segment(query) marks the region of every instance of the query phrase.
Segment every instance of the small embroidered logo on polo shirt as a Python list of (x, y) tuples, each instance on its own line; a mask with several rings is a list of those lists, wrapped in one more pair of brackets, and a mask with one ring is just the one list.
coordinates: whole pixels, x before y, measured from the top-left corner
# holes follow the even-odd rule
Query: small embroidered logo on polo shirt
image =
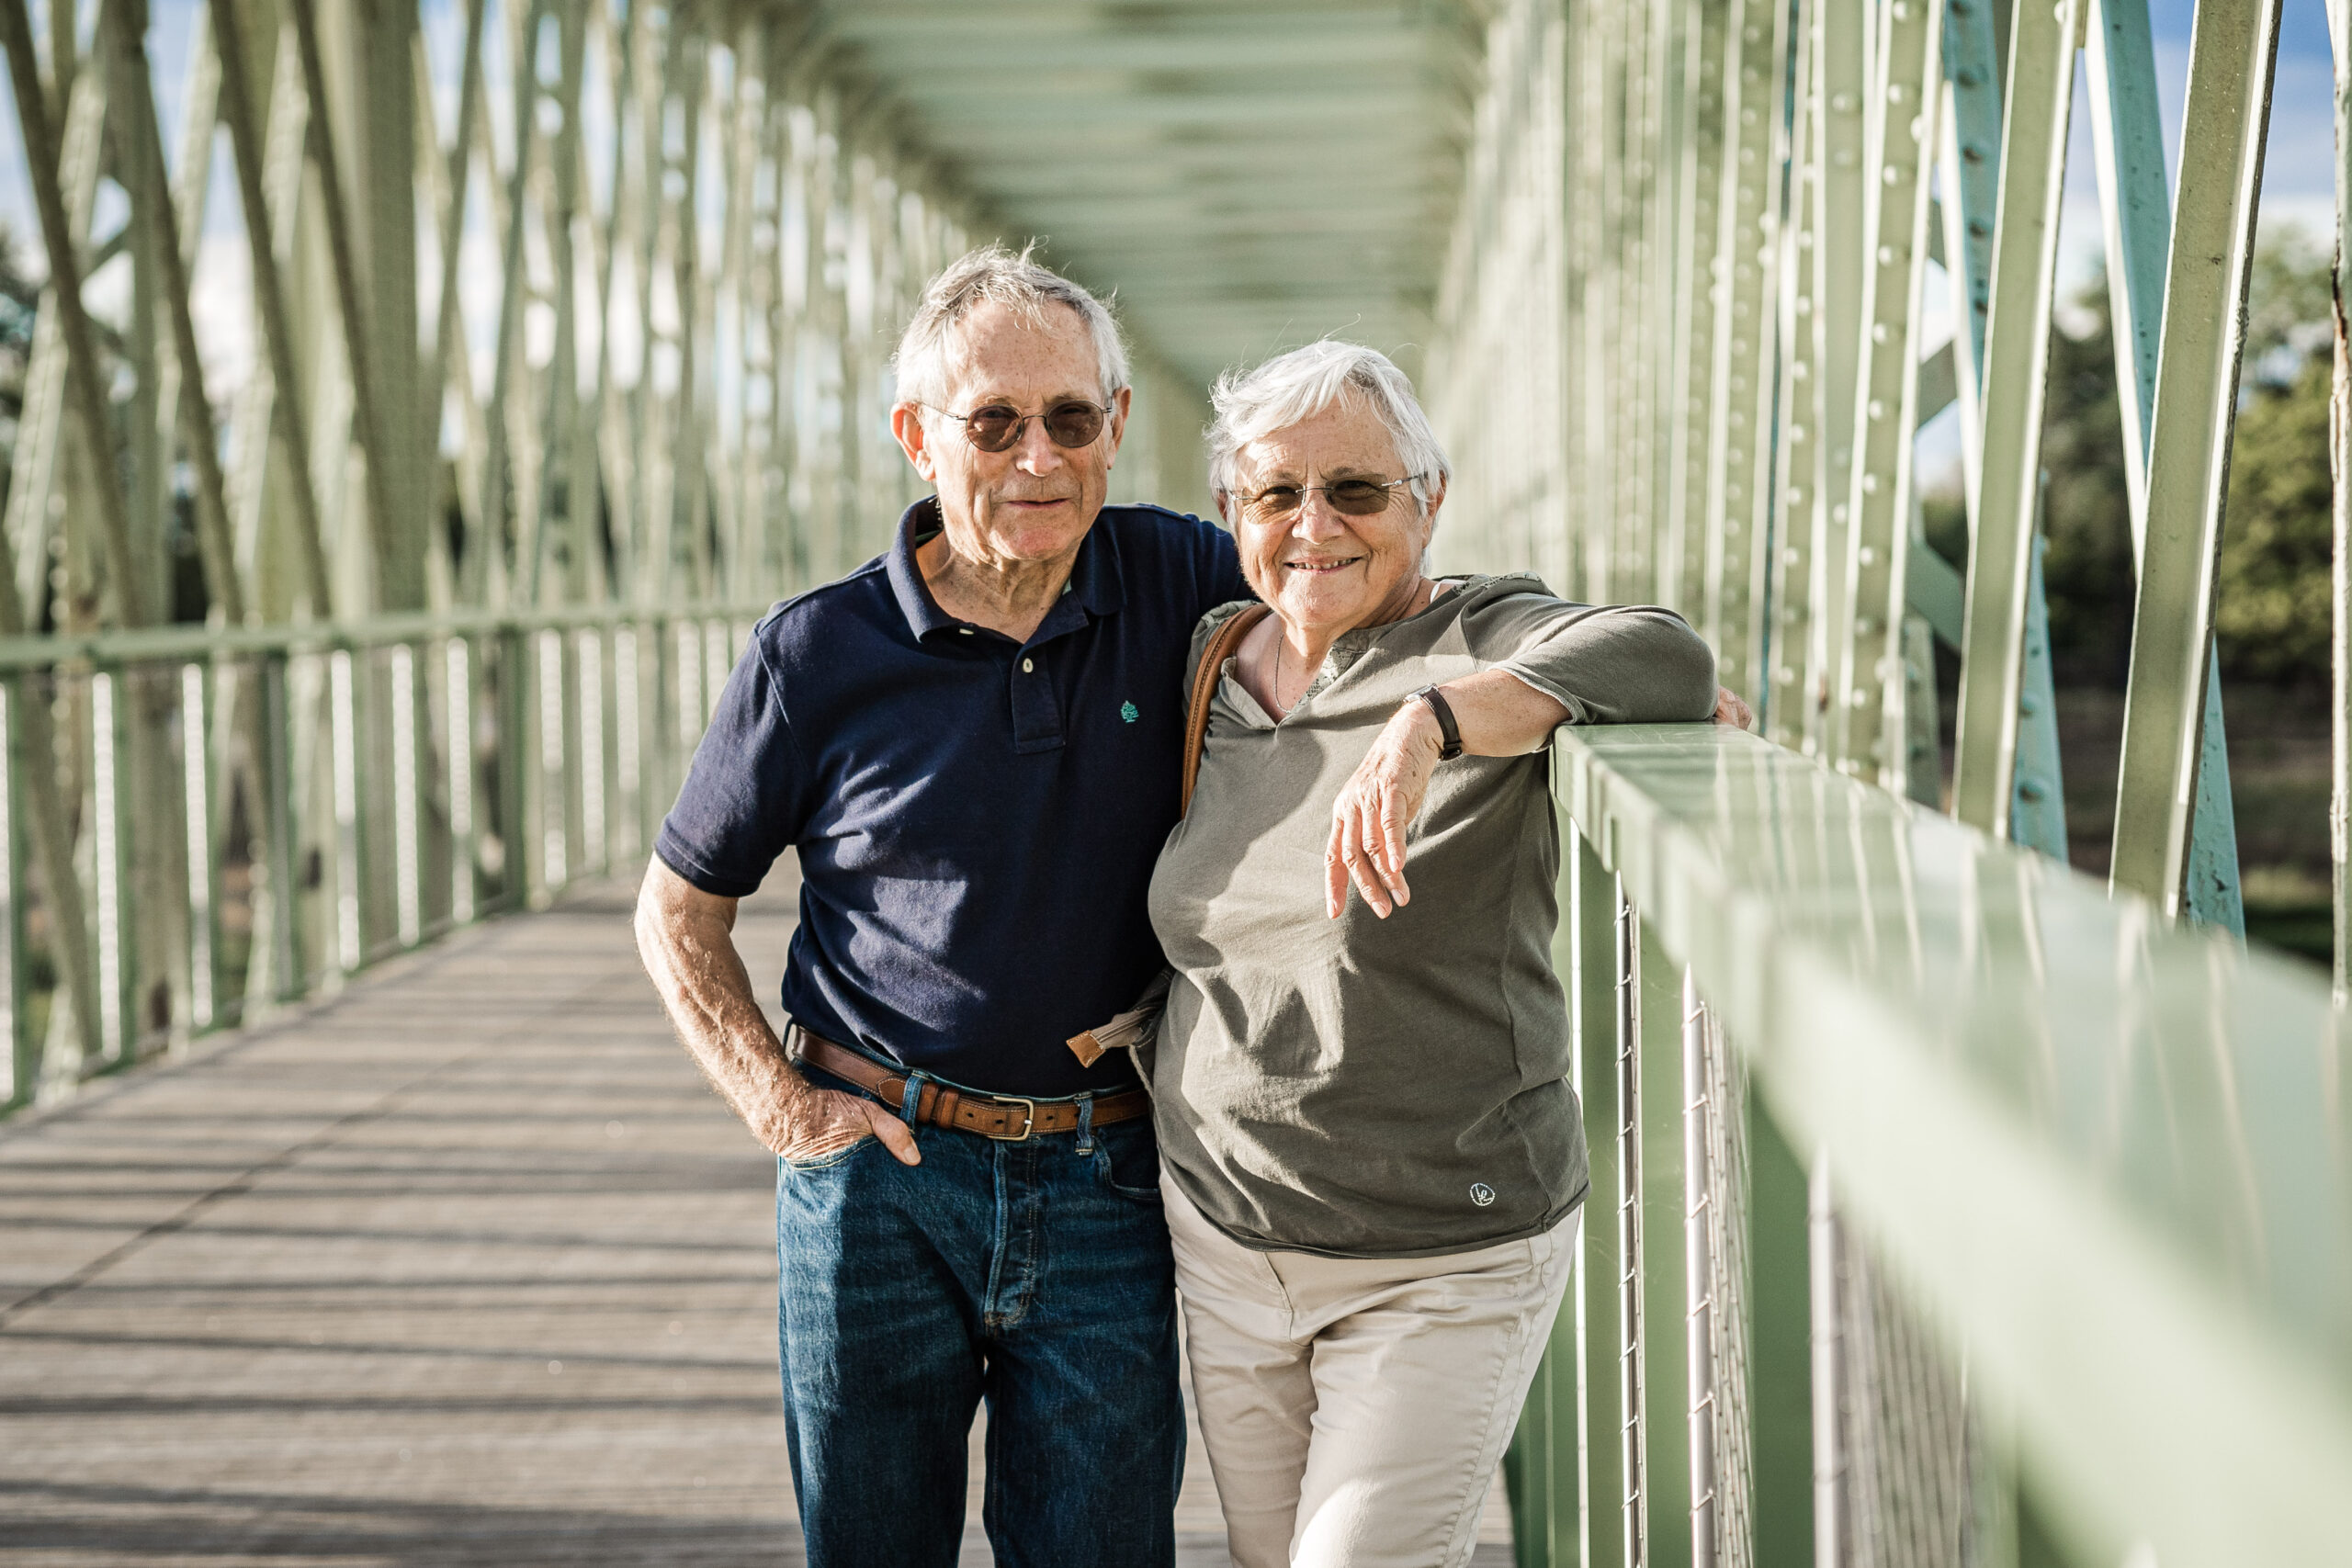
[(1119, 712), (1124, 722), (1133, 724), (1140, 718), (1139, 710), (1131, 700), (1122, 703)]
[(1490, 1205), (1495, 1201), (1497, 1194), (1489, 1186), (1482, 1182), (1473, 1184), (1469, 1190), (1472, 1201), (1476, 1206), (1483, 1207)]

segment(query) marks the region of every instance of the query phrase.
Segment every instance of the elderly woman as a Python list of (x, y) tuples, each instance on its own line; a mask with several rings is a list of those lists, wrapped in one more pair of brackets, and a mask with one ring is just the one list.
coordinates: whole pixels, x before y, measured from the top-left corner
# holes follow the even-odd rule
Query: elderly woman
[(1710, 649), (1670, 612), (1566, 604), (1531, 575), (1430, 579), (1423, 562), (1449, 477), (1447, 461), (1402, 372), (1372, 349), (1324, 341), (1220, 381), (1210, 440), (1213, 485), (1261, 605), (1213, 610), (1196, 630), (1193, 660), (1218, 660), (1197, 789), (1155, 868), (1149, 911), (1176, 975), (1148, 1060), (1198, 1412), (1239, 1567), (1461, 1564), (1473, 1551), (1482, 1503), (1566, 1289), (1587, 1173), (1563, 996), (1551, 966), (1559, 848), (1542, 748), (1560, 723), (1706, 719), (1717, 702)]

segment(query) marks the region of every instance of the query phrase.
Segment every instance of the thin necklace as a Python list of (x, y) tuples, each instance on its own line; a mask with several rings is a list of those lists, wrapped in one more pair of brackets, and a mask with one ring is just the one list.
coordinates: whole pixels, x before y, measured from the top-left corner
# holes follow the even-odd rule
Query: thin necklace
[[(1287, 649), (1287, 640), (1277, 626), (1276, 640), (1276, 652), (1272, 682), (1272, 691), (1275, 705), (1287, 712), (1290, 705), (1283, 702), (1281, 686), (1284, 655)], [(1414, 591), (1410, 604), (1422, 601), (1424, 593), (1430, 595), (1430, 602), (1433, 602), (1435, 580), (1423, 578)], [(1418, 613), (1418, 608), (1408, 608), (1400, 618)], [(1426, 609), (1426, 602), (1418, 606)]]

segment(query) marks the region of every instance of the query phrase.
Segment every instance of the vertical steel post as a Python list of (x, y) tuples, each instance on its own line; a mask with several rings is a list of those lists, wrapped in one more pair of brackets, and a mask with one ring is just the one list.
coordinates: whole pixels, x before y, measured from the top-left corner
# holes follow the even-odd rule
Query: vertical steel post
[(1662, 602), (1700, 623), (1708, 599), (1710, 477), (1715, 466), (1719, 430), (1713, 418), (1719, 351), (1718, 317), (1732, 295), (1724, 283), (1722, 207), (1727, 196), (1736, 199), (1737, 186), (1724, 178), (1731, 128), (1725, 118), (1725, 60), (1736, 56), (1727, 40), (1736, 6), (1728, 0), (1680, 0), (1690, 13), (1683, 28), (1687, 45), (1679, 133), (1683, 142), (1679, 180), (1682, 193), (1676, 246), (1680, 274), (1676, 381), (1668, 410), (1671, 479), (1658, 579)]
[(1919, 367), (1916, 345), (1929, 239), (1930, 179), (1937, 148), (1936, 118), (1940, 107), (1942, 11), (1940, 0), (1894, 0), (1885, 12), (1871, 102), (1866, 233), (1870, 252), (1864, 270), (1851, 481), (1844, 495), (1852, 526), (1844, 562), (1849, 615), (1830, 718), (1831, 759), (1839, 769), (1902, 791), (1909, 772), (1905, 717), (1907, 694), (1902, 634), (1913, 503), (1913, 460), (1918, 423)]
[(2182, 139), (2199, 152), (2196, 169), (2184, 167), (2175, 209), (2165, 294), (2165, 321), (2150, 427), (2147, 514), (2119, 773), (2112, 884), (2154, 899), (2172, 917), (2183, 913), (2210, 679), (2212, 610), (2254, 233), (2278, 23), (2278, 0), (2205, 0), (2195, 17)]
[[(2086, 50), (2101, 198), (2113, 340), (2135, 566), (2143, 552), (2147, 513), (2147, 437), (2153, 418), (2164, 311), (2163, 289), (2171, 214), (2146, 0), (2093, 0)], [(2218, 667), (2209, 658), (2202, 738), (2184, 907), (2188, 919), (2244, 935), (2243, 904)]]
[(2041, 489), (2039, 465), (2074, 50), (2080, 0), (2059, 0), (2055, 6), (2022, 5), (2013, 19), (1982, 391), (1983, 442), (1979, 510), (1968, 570), (1954, 789), (1954, 815), (1997, 836), (2010, 837), (2027, 649), (2029, 588), (2035, 565), (2033, 541)]
[(1795, 60), (1789, 120), (1788, 223), (1783, 232), (1781, 276), (1777, 499), (1769, 542), (1768, 657), (1770, 670), (1759, 715), (1766, 735), (1779, 744), (1801, 749), (1806, 737), (1805, 651), (1813, 620), (1811, 513), (1818, 479), (1820, 343), (1814, 321), (1819, 276), (1811, 256), (1820, 242), (1819, 11), (1824, 0), (1800, 0), (1793, 12), (1792, 39)]
[(1767, 624), (1762, 613), (1770, 562), (1774, 445), (1782, 168), (1787, 155), (1783, 94), (1792, 6), (1775, 0), (1735, 0), (1737, 44), (1726, 51), (1724, 110), (1736, 146), (1725, 158), (1717, 261), (1726, 298), (1717, 313), (1717, 361), (1710, 412), (1712, 454), (1706, 518), (1709, 586), (1704, 627), (1719, 651), (1718, 679), (1761, 710), (1765, 704)]
[(1820, 0), (1816, 42), (1820, 69), (1814, 102), (1817, 208), (1813, 228), (1815, 367), (1810, 406), (1800, 415), (1813, 423), (1808, 600), (1813, 611), (1804, 630), (1803, 745), (1809, 754), (1831, 750), (1832, 700), (1856, 609), (1849, 594), (1849, 563), (1854, 513), (1850, 497), (1855, 474), (1857, 393), (1865, 333), (1864, 295), (1877, 245), (1871, 238), (1868, 100), (1873, 96), (1870, 59), (1877, 18), (1871, 0)]

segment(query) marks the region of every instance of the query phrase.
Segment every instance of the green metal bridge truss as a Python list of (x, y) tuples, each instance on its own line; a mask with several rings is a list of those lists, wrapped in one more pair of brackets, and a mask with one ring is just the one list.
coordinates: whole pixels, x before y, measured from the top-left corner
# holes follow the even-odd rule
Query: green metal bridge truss
[[(1119, 493), (1198, 505), (1200, 388), (1216, 367), (1329, 331), (1373, 340), (1414, 365), (1460, 468), (1438, 546), (1450, 567), (1534, 567), (1566, 594), (1673, 604), (1706, 632), (1766, 733), (1572, 732), (1555, 756), (1566, 860), (1561, 942), (1595, 1169), (1578, 1278), (1508, 1467), (1521, 1563), (2234, 1564), (2340, 1562), (2352, 1459), (2352, 1138), (2344, 1026), (2347, 531), (2337, 503), (2337, 988), (2244, 946), (2211, 611), (2278, 4), (2206, 0), (2196, 16), (2177, 197), (2168, 185), (2145, 0), (1069, 0), (725, 2), (209, 0), (184, 62), (154, 60), (153, 0), (0, 0), (0, 33), (44, 261), (0, 532), (0, 1023), (12, 1106), (331, 987), (372, 961), (641, 857), (752, 617), (875, 552), (914, 484), (888, 438), (888, 346), (921, 279), (976, 236), (1051, 234), (1056, 260), (1121, 298), (1140, 367)], [(2069, 872), (2037, 535), (2060, 200), (2078, 56), (2088, 74), (2139, 578), (2111, 890)], [(1914, 432), (1959, 405), (1970, 558), (1939, 558), (1919, 530)], [(234, 386), (209, 385), (200, 319), (229, 235), (246, 363)], [(1936, 647), (1961, 670), (1949, 816), (1939, 809)], [(1936, 277), (1953, 341), (1923, 355)]]

